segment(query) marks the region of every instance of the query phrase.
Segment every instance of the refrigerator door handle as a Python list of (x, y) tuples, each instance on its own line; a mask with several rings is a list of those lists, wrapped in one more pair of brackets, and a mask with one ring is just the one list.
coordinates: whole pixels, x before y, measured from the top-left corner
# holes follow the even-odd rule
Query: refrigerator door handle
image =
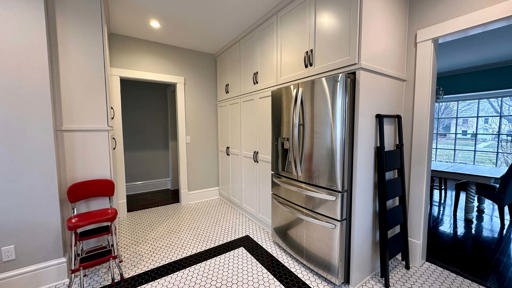
[(291, 157), (290, 162), (292, 165), (292, 172), (295, 176), (298, 174), (297, 171), (295, 156), (295, 133), (296, 135), (295, 126), (295, 114), (297, 102), (297, 90), (296, 88), (292, 90), (293, 99), (292, 97), (292, 110), (290, 122), (291, 127), (290, 132), (291, 130), (291, 137), (290, 141), (291, 143), (290, 147), (291, 153), (288, 153), (288, 157)]
[(274, 200), (276, 204), (294, 216), (308, 222), (319, 225), (332, 230), (336, 229), (336, 225), (335, 225), (331, 223), (319, 220), (312, 217), (307, 216), (303, 214), (299, 211), (287, 205), (279, 200), (275, 197), (274, 196)]
[(306, 190), (289, 184), (287, 184), (279, 180), (280, 179), (274, 176), (273, 180), (278, 184), (283, 187), (296, 192), (312, 197), (327, 200), (333, 201), (337, 199), (337, 197), (325, 194), (317, 190), (314, 190), (312, 187), (307, 189), (310, 189), (311, 191)]
[(294, 115), (293, 128), (293, 136), (294, 136), (292, 141), (293, 147), (293, 155), (295, 167), (297, 172), (297, 176), (301, 176), (302, 175), (301, 166), (300, 168), (299, 134), (299, 126), (300, 114), (302, 99), (302, 88), (299, 87), (297, 91), (297, 98), (293, 115)]

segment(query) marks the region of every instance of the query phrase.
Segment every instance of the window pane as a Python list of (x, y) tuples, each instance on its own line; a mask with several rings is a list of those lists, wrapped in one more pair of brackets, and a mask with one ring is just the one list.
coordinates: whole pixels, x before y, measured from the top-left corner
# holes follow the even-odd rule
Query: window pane
[(439, 119), (438, 122), (439, 128), (438, 132), (441, 133), (455, 133), (456, 122), (456, 118), (449, 118), (447, 119)]
[(439, 121), (438, 118), (434, 118), (433, 131), (435, 133), (437, 133), (438, 121)]
[(498, 158), (498, 163), (497, 167), (508, 167), (512, 162), (512, 154), (504, 153), (499, 153)]
[(432, 139), (432, 148), (437, 148), (437, 134), (434, 133)]
[(501, 133), (504, 134), (512, 134), (512, 116), (504, 116), (502, 117), (501, 128)]
[(512, 136), (511, 134), (507, 134), (505, 135), (501, 135), (500, 138), (500, 142), (497, 150), (501, 152), (512, 153)]
[(451, 150), (437, 149), (437, 156), (436, 161), (445, 162), (453, 162), (454, 150)]
[(476, 132), (476, 124), (477, 118), (459, 118), (457, 121), (457, 133), (461, 133), (465, 136), (471, 136), (471, 134), (475, 134)]
[(452, 149), (453, 151), (454, 147), (455, 139), (455, 134), (438, 134), (437, 147), (437, 148)]
[(457, 102), (442, 102), (444, 103), (439, 103), (439, 117), (454, 117), (456, 116), (457, 106)]
[(502, 111), (502, 115), (512, 115), (512, 97), (505, 97), (504, 99), (503, 97)]
[(499, 117), (479, 117), (478, 120), (478, 133), (494, 134), (498, 134), (499, 122)]
[(432, 161), (436, 161), (436, 149), (432, 149), (432, 156), (431, 154)]
[(487, 166), (491, 166), (492, 167), (496, 166), (496, 155), (495, 153), (483, 152), (476, 152), (475, 158), (475, 165)]
[(457, 134), (456, 149), (467, 150), (474, 150), (475, 148), (475, 138), (471, 136), (473, 135), (468, 134), (464, 135), (465, 134)]
[(496, 116), (500, 114), (500, 106), (501, 98), (497, 98), (499, 99), (484, 99), (480, 100), (479, 113), (480, 116)]
[(469, 164), (473, 164), (474, 152), (472, 151), (462, 151), (456, 150), (455, 153), (455, 162), (460, 163)]
[(471, 101), (460, 101), (458, 107), (458, 115), (459, 117), (464, 116), (476, 116), (477, 114), (478, 100), (473, 100)]
[(483, 134), (485, 135), (477, 135), (477, 137), (476, 150), (481, 151), (493, 151), (493, 152), (497, 151), (497, 135), (487, 135)]

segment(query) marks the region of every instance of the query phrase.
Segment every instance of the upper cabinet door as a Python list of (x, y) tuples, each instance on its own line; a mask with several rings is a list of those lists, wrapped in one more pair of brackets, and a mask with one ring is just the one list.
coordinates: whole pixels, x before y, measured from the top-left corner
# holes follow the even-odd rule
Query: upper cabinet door
[(282, 10), (278, 14), (278, 78), (280, 82), (284, 82), (296, 79), (305, 74), (308, 66), (306, 55), (312, 49), (314, 25), (314, 1), (310, 0), (297, 0)]
[(238, 42), (218, 56), (217, 61), (217, 74), (218, 100), (221, 100), (233, 97), (239, 95), (241, 90), (240, 87), (240, 55), (239, 44)]
[(357, 63), (359, 15), (358, 10), (358, 1), (354, 0), (316, 0), (315, 7), (315, 48), (313, 57), (315, 69), (315, 72), (321, 72)]
[(276, 82), (276, 71), (277, 67), (276, 56), (277, 50), (276, 33), (276, 18), (272, 17), (240, 41), (240, 47), (242, 74), (242, 93), (250, 92), (265, 88), (270, 86)]

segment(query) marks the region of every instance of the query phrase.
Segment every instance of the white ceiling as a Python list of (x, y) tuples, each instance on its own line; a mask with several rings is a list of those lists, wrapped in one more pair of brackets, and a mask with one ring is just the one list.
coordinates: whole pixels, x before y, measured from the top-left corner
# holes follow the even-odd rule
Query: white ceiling
[(510, 64), (512, 60), (512, 25), (508, 25), (485, 31), (460, 38), (444, 42), (439, 44), (437, 52), (437, 68), (439, 74), (469, 69), (470, 68), (483, 67), (495, 65), (499, 66), (500, 63), (506, 63)]
[[(112, 33), (124, 35), (171, 45), (214, 54), (264, 16), (276, 6), (285, 1), (281, 0), (109, 0), (110, 10), (110, 28)], [(152, 17), (159, 20), (162, 28), (155, 30), (147, 24)]]

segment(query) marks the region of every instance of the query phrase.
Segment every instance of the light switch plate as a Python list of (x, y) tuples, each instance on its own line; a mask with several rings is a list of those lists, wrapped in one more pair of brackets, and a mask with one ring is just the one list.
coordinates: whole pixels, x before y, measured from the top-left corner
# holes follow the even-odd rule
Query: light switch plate
[(8, 261), (15, 260), (15, 246), (13, 245), (10, 246), (2, 247), (1, 250), (2, 261), (4, 262)]

